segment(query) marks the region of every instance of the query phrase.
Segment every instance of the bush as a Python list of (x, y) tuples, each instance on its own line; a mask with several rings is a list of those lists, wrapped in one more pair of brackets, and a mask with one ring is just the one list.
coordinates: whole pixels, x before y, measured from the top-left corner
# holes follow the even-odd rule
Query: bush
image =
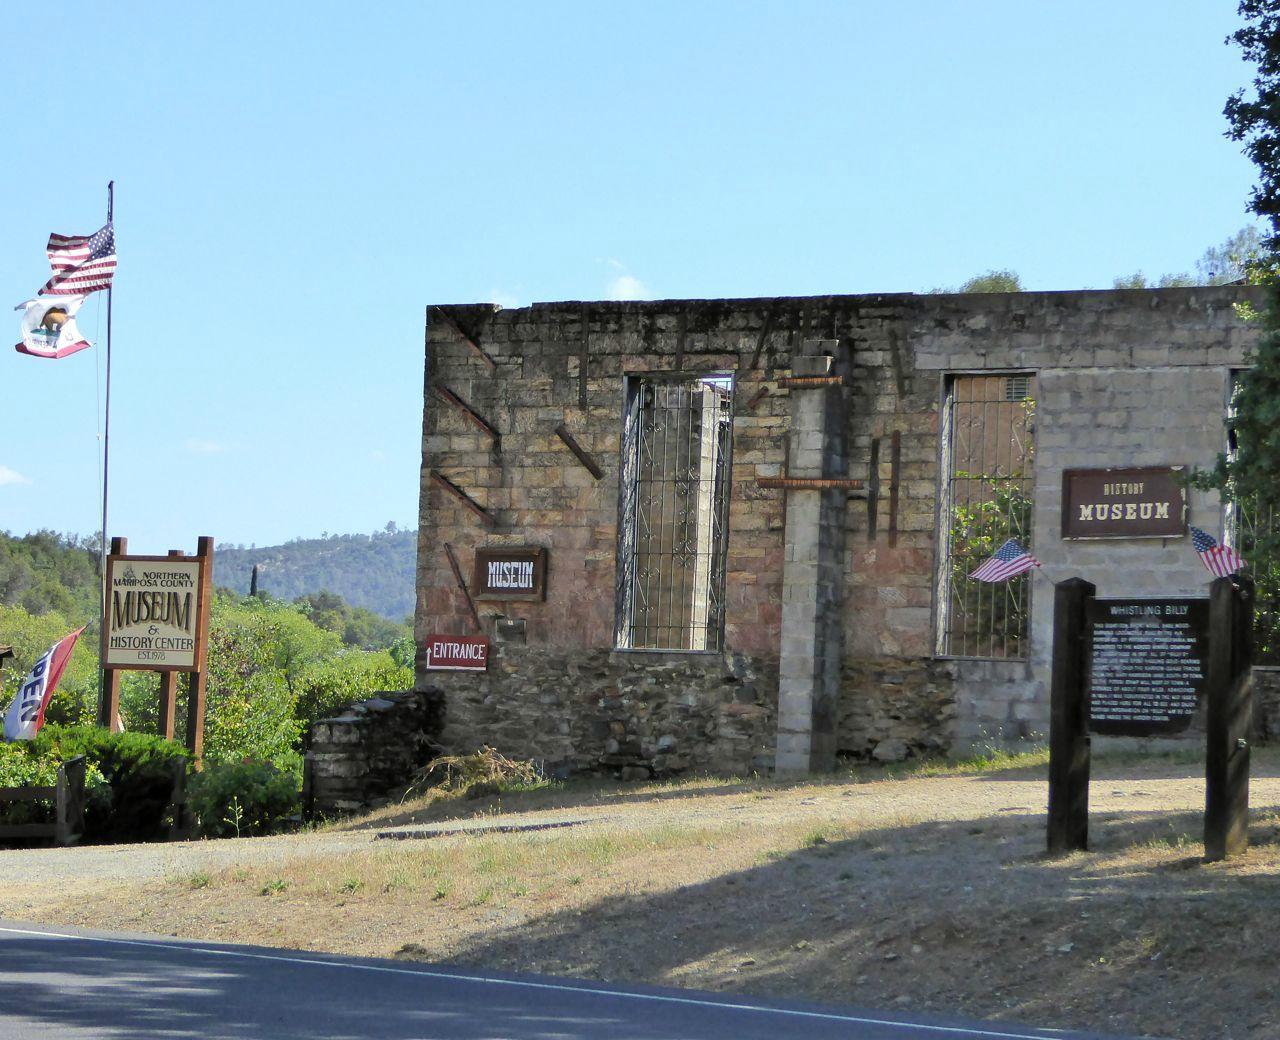
[(265, 834), (277, 829), (301, 808), (296, 774), (265, 761), (243, 761), (234, 763), (210, 763), (188, 783), (188, 805), (196, 819), (201, 835), (213, 837), (233, 837)]
[(85, 841), (119, 843), (155, 840), (166, 837), (167, 817), (177, 763), (186, 761), (187, 751), (177, 743), (141, 733), (114, 733), (96, 726), (65, 727), (47, 724), (28, 746), (28, 754), (41, 761), (59, 763), (84, 754), (89, 776), (95, 771), (103, 779), (100, 785), (87, 785)]
[[(28, 742), (0, 743), (0, 787), (51, 787), (56, 786), (61, 759), (53, 756), (40, 757), (33, 753)], [(0, 803), (0, 825), (53, 822), (56, 810), (52, 799), (47, 800)], [(85, 779), (86, 791), (102, 786), (105, 780), (95, 766), (87, 765)]]
[(395, 691), (411, 688), (413, 681), (412, 670), (401, 665), (386, 651), (371, 651), (349, 650), (313, 666), (299, 679), (296, 715), (308, 725), (320, 719), (331, 717), (344, 707), (371, 696), (377, 691)]

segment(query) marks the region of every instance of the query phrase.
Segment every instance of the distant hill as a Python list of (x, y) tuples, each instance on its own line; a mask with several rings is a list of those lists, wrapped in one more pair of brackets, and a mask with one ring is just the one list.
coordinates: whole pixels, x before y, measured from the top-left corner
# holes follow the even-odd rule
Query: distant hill
[(57, 610), (74, 622), (89, 621), (99, 613), (98, 540), (43, 530), (19, 536), (0, 531), (0, 604), (21, 607), (34, 615)]
[(392, 523), (386, 530), (369, 535), (334, 535), (311, 539), (298, 539), (276, 546), (246, 548), (242, 545), (223, 544), (216, 547), (214, 558), (214, 584), (244, 594), (249, 591), (252, 567), (259, 565), (259, 589), (286, 600), (324, 591), (335, 593), (354, 606), (362, 607), (391, 620), (401, 623), (414, 612), (417, 530), (397, 530)]

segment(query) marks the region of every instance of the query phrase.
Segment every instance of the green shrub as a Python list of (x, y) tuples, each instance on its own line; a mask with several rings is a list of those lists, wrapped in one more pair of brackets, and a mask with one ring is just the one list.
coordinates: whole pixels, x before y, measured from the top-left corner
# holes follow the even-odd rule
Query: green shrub
[(188, 805), (195, 817), (201, 834), (213, 837), (228, 837), (265, 834), (280, 828), (288, 818), (299, 811), (299, 788), (295, 773), (265, 761), (208, 763), (202, 771), (192, 776), (188, 784)]
[[(42, 753), (27, 740), (0, 744), (0, 787), (51, 787), (56, 786), (60, 764), (75, 754)], [(56, 811), (52, 798), (47, 800), (0, 803), (0, 824), (52, 823)], [(99, 789), (105, 788), (106, 782), (97, 764), (86, 761), (85, 786), (89, 798), (100, 797)]]
[(186, 749), (174, 742), (142, 733), (114, 733), (96, 726), (65, 727), (47, 724), (30, 744), (30, 754), (39, 759), (59, 762), (84, 754), (89, 771), (96, 770), (104, 782), (89, 787), (86, 803), (85, 841), (118, 843), (157, 840), (166, 836), (167, 816), (177, 763), (186, 759)]
[(297, 685), (299, 693), (295, 714), (309, 725), (319, 719), (331, 717), (344, 707), (369, 697), (380, 691), (396, 691), (411, 688), (413, 681), (412, 669), (399, 664), (390, 652), (349, 650), (312, 666), (299, 679)]

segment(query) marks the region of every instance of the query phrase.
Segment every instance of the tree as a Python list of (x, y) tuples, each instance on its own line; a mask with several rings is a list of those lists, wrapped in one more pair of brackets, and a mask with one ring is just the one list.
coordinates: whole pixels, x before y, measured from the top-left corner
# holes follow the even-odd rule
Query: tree
[(1243, 59), (1257, 66), (1252, 93), (1241, 88), (1228, 99), (1224, 110), (1229, 126), (1226, 137), (1244, 143), (1243, 151), (1258, 168), (1258, 183), (1252, 190), (1248, 208), (1268, 223), (1271, 232), (1261, 243), (1272, 257), (1280, 251), (1280, 4), (1275, 0), (1242, 0), (1237, 11), (1247, 23), (1227, 39), (1241, 48)]
[(1180, 273), (1163, 275), (1153, 284), (1141, 271), (1113, 280), (1114, 289), (1131, 289), (1184, 287), (1225, 284), (1245, 279), (1249, 266), (1258, 256), (1261, 248), (1261, 239), (1256, 226), (1245, 226), (1219, 246), (1207, 248), (1196, 264), (1196, 274)]
[(993, 293), (1020, 292), (1024, 289), (1016, 272), (1008, 269), (995, 270), (993, 269), (969, 279), (961, 285), (958, 291), (962, 293)]
[(1198, 284), (1207, 285), (1226, 284), (1246, 278), (1249, 266), (1261, 254), (1262, 242), (1258, 229), (1253, 226), (1246, 226), (1229, 238), (1220, 247), (1209, 247), (1197, 262)]
[(1260, 578), (1259, 601), (1280, 597), (1280, 589), (1266, 587), (1268, 575), (1276, 574), (1275, 561), (1280, 560), (1280, 531), (1273, 521), (1280, 513), (1280, 416), (1280, 244), (1280, 0), (1243, 0), (1237, 9), (1247, 24), (1227, 39), (1240, 47), (1246, 60), (1256, 65), (1252, 91), (1239, 90), (1228, 99), (1224, 111), (1229, 124), (1228, 138), (1244, 143), (1244, 153), (1258, 166), (1258, 184), (1253, 188), (1248, 208), (1267, 223), (1268, 234), (1259, 241), (1257, 255), (1245, 264), (1248, 279), (1265, 289), (1264, 305), (1256, 317), (1262, 331), (1249, 368), (1241, 375), (1233, 401), (1231, 451), (1220, 455), (1212, 471), (1193, 473), (1192, 484), (1217, 491), (1238, 510), (1257, 518), (1247, 550), (1253, 572)]

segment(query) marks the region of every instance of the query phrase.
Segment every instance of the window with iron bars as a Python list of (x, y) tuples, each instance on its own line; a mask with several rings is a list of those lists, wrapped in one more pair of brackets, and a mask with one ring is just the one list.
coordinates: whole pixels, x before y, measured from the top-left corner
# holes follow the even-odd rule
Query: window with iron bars
[(728, 520), (733, 385), (731, 376), (648, 376), (627, 378), (621, 466), (616, 641), (618, 648), (640, 650), (719, 651), (723, 640), (725, 567)]
[(1027, 573), (999, 583), (983, 583), (968, 576), (1011, 537), (1030, 549), (1033, 503), (1035, 377), (1031, 373), (990, 375), (955, 375), (948, 382), (941, 423), (943, 484), (940, 505), (937, 653), (947, 656), (1019, 659), (1027, 657), (1030, 613), (1031, 579)]
[[(1256, 500), (1227, 503), (1225, 510), (1225, 541), (1239, 552), (1248, 562), (1248, 572), (1255, 582), (1254, 638), (1253, 661), (1258, 666), (1280, 667), (1280, 560), (1259, 547), (1259, 534), (1275, 534), (1280, 520), (1270, 508), (1259, 504)], [(1236, 447), (1236, 432), (1234, 422), (1237, 392), (1242, 372), (1234, 372), (1232, 379), (1230, 398), (1228, 404), (1228, 458), (1234, 454)]]

